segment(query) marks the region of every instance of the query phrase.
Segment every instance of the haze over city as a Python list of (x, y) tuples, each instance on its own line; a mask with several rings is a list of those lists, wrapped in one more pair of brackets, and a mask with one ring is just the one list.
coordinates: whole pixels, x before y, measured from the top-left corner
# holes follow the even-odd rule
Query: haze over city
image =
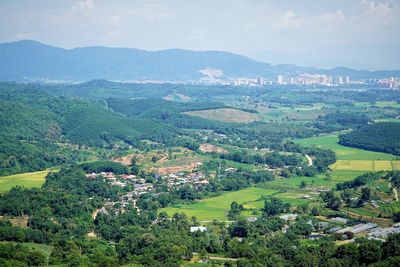
[(150, 50), (159, 50), (173, 48), (180, 48), (194, 50), (209, 50), (228, 51), (244, 55), (260, 61), (276, 64), (291, 64), (329, 68), (339, 66), (370, 70), (400, 69), (400, 1), (391, 1), (347, 0), (318, 2), (305, 0), (299, 1), (262, 1), (258, 0), (240, 1), (228, 0), (212, 1), (185, 1), (181, 0), (163, 1), (159, 0), (143, 1), (109, 1), (93, 0), (71, 1), (67, 0), (57, 1), (4, 1), (0, 2), (0, 24), (7, 26), (0, 29), (0, 43), (29, 39), (39, 41), (46, 44), (66, 48), (89, 46), (104, 46), (136, 48)]

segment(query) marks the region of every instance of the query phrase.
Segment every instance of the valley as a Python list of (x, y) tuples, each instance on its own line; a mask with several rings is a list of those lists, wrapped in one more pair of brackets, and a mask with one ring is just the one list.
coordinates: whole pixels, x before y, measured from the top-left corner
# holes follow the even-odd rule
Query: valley
[[(342, 243), (357, 242), (363, 238), (386, 240), (387, 234), (398, 231), (396, 224), (400, 215), (400, 204), (398, 200), (400, 158), (396, 155), (352, 146), (354, 142), (364, 142), (361, 131), (369, 131), (369, 126), (384, 127), (393, 150), (397, 149), (396, 121), (400, 110), (394, 99), (399, 99), (399, 92), (373, 88), (364, 93), (354, 90), (329, 89), (309, 90), (302, 88), (292, 89), (290, 99), (285, 91), (261, 87), (231, 87), (222, 89), (218, 86), (174, 85), (123, 84), (101, 81), (75, 85), (44, 85), (1, 83), (0, 104), (3, 110), (0, 119), (5, 127), (1, 128), (0, 168), (0, 212), (1, 216), (0, 239), (11, 247), (16, 242), (31, 250), (34, 246), (54, 265), (61, 261), (57, 253), (82, 244), (86, 246), (82, 255), (93, 262), (99, 252), (104, 260), (129, 262), (129, 257), (135, 257), (133, 262), (144, 263), (151, 259), (158, 261), (154, 248), (167, 242), (187, 252), (199, 238), (211, 238), (217, 249), (205, 248), (208, 257), (218, 265), (233, 259), (239, 262), (249, 259), (233, 247), (238, 242), (246, 247), (259, 238), (278, 243), (289, 231), (304, 249), (310, 249), (324, 242), (337, 245)], [(166, 257), (184, 266), (196, 266), (201, 260), (195, 253), (190, 259), (182, 256)], [(73, 236), (74, 241), (67, 244), (55, 240), (53, 235)], [(136, 250), (142, 245), (130, 243), (138, 238), (148, 240), (143, 251)], [(353, 133), (357, 133), (350, 144), (341, 144), (341, 140)], [(227, 249), (218, 240), (223, 236), (229, 237)], [(343, 97), (335, 103), (331, 98), (339, 93)], [(354, 227), (372, 227), (360, 232)], [(282, 263), (289, 260), (278, 253)], [(178, 241), (177, 237), (190, 241)], [(18, 111), (19, 117), (11, 115)], [(389, 144), (381, 143), (384, 148)]]

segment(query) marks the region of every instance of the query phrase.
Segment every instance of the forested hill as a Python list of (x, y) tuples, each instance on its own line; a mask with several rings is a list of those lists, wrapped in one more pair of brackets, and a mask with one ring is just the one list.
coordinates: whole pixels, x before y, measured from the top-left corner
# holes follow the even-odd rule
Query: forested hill
[(63, 163), (68, 159), (68, 144), (77, 144), (95, 147), (106, 147), (121, 142), (135, 146), (145, 139), (157, 142), (170, 143), (176, 135), (176, 129), (164, 124), (161, 124), (145, 118), (128, 118), (106, 108), (103, 103), (60, 97), (54, 97), (33, 86), (29, 86), (3, 83), (0, 87), (0, 175), (39, 170)]
[(162, 80), (167, 81), (178, 80), (182, 81), (193, 80), (198, 80), (209, 75), (223, 78), (248, 77), (263, 77), (273, 79), (278, 75), (296, 75), (300, 73), (317, 73), (331, 75), (349, 75), (353, 78), (376, 78), (394, 76), (400, 76), (400, 71), (378, 71), (374, 72), (344, 68), (337, 68), (325, 70), (308, 67), (301, 67), (293, 65), (271, 65), (267, 63), (259, 62), (243, 56), (227, 52), (211, 51), (193, 51), (177, 49), (173, 49), (158, 51), (148, 51), (124, 48), (90, 47), (77, 48), (69, 50), (50, 46), (33, 41), (20, 41), (0, 44), (0, 81), (44, 81), (49, 80), (84, 81), (95, 79), (124, 80)]
[(370, 150), (389, 153), (400, 156), (400, 123), (390, 122), (382, 122), (368, 125), (349, 133), (340, 136), (340, 144), (353, 147)]

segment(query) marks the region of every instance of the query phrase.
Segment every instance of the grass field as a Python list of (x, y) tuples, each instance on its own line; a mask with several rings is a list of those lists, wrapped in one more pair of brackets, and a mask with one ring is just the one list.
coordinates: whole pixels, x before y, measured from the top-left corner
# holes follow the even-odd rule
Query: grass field
[(0, 193), (3, 192), (9, 191), (12, 187), (18, 186), (22, 186), (28, 188), (32, 188), (36, 187), (37, 188), (41, 187), (45, 180), (45, 178), (49, 172), (54, 171), (58, 171), (58, 169), (46, 169), (48, 170), (34, 172), (24, 173), (5, 176), (0, 177)]
[(330, 188), (334, 187), (336, 183), (352, 180), (358, 176), (364, 173), (364, 171), (357, 171), (339, 170), (335, 170), (330, 173), (330, 178), (328, 181), (325, 174), (320, 174), (314, 177), (306, 177), (300, 176), (292, 177), (288, 179), (279, 179), (272, 181), (264, 183), (264, 187), (278, 190), (282, 189), (283, 190), (298, 190), (300, 185), (302, 181), (306, 182), (308, 187), (323, 187)]
[(305, 146), (312, 146), (314, 145), (318, 147), (327, 148), (332, 150), (336, 153), (337, 159), (336, 163), (330, 166), (334, 174), (338, 171), (353, 171), (357, 172), (378, 171), (396, 170), (400, 168), (400, 160), (395, 160), (399, 157), (390, 154), (371, 151), (348, 147), (338, 144), (338, 134), (295, 140), (298, 143)]
[(261, 119), (259, 115), (257, 114), (247, 112), (236, 109), (228, 108), (219, 108), (221, 109), (216, 109), (202, 110), (186, 112), (184, 113), (186, 114), (203, 118), (211, 120), (224, 121), (222, 122), (244, 123), (248, 123), (260, 120)]
[(195, 216), (201, 221), (211, 221), (215, 219), (223, 221), (227, 220), (226, 213), (230, 210), (230, 205), (233, 201), (237, 201), (238, 203), (246, 205), (247, 201), (251, 207), (251, 203), (258, 199), (262, 196), (270, 195), (277, 192), (274, 190), (266, 189), (262, 188), (253, 187), (233, 192), (224, 193), (221, 195), (216, 197), (205, 199), (193, 204), (183, 205), (178, 205), (161, 209), (160, 208), (159, 212), (165, 211), (170, 217), (175, 213), (185, 213), (189, 218)]
[(338, 143), (339, 139), (338, 138), (338, 134), (329, 135), (309, 138), (295, 140), (296, 143), (306, 146), (315, 146), (329, 149), (333, 150), (336, 154), (338, 160), (395, 160), (396, 156), (390, 154), (378, 152), (364, 150), (350, 147), (343, 146)]

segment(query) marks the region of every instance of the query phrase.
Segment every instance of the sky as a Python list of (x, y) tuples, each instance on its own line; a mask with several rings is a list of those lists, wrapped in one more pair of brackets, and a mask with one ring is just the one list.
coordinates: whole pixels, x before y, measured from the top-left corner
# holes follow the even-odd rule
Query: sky
[(29, 39), (58, 47), (69, 48), (88, 46), (104, 46), (136, 48), (150, 50), (159, 50), (173, 48), (228, 51), (244, 55), (260, 61), (276, 64), (292, 64), (327, 68), (342, 66), (360, 69), (400, 69), (400, 0), (241, 0), (115, 0), (111, 1), (99, 0), (0, 0), (0, 43)]

